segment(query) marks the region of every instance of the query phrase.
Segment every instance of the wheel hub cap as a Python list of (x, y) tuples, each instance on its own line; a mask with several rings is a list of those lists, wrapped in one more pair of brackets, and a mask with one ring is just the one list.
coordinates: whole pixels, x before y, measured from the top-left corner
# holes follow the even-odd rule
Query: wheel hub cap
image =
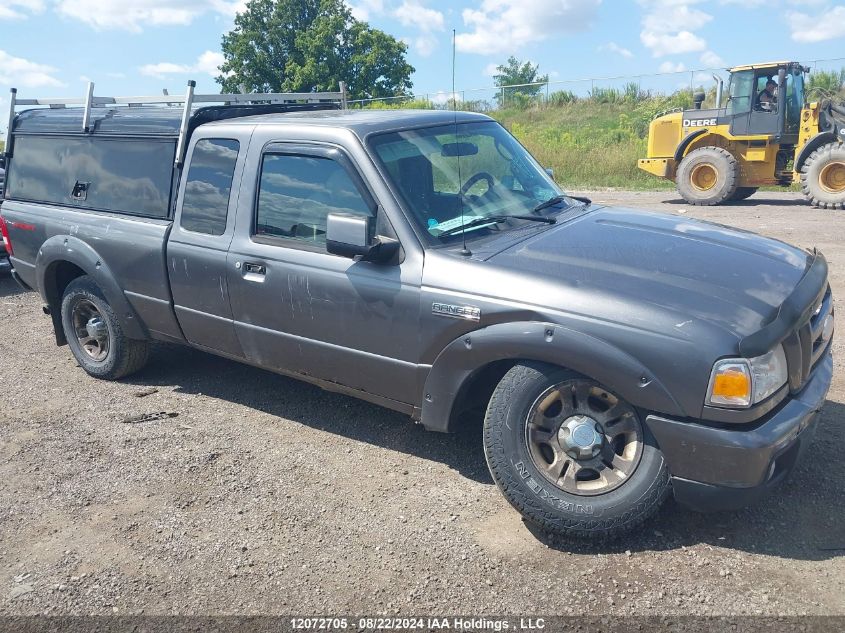
[(825, 191), (836, 194), (845, 192), (845, 163), (833, 162), (824, 167), (819, 176), (820, 184)]
[(716, 184), (718, 177), (718, 173), (714, 166), (707, 163), (703, 163), (696, 166), (693, 170), (690, 177), (691, 183), (693, 187), (700, 191), (707, 191), (713, 188)]
[(604, 494), (624, 484), (638, 467), (643, 450), (643, 430), (635, 409), (599, 385), (587, 379), (572, 378), (547, 388), (535, 401), (528, 413), (525, 428), (525, 440), (532, 463), (542, 477), (559, 489), (570, 494), (588, 496)]
[(99, 342), (104, 342), (108, 336), (108, 332), (106, 324), (101, 319), (94, 317), (89, 320), (86, 325), (86, 329), (88, 336), (95, 339)]
[(107, 359), (110, 345), (108, 325), (97, 307), (90, 301), (82, 298), (72, 309), (71, 317), (75, 334), (81, 350), (92, 360), (96, 362), (103, 362)]
[(583, 459), (595, 457), (601, 449), (603, 442), (603, 435), (599, 432), (597, 420), (585, 415), (574, 415), (565, 420), (560, 429), (559, 436), (561, 444), (568, 455), (576, 459)]

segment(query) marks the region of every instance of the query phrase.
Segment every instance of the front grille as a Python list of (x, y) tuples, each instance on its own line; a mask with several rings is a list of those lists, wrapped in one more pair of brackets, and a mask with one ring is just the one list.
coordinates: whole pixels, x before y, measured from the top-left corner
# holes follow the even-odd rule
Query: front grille
[(824, 332), (824, 326), (828, 316), (833, 314), (833, 307), (832, 294), (829, 286), (822, 302), (815, 312), (810, 321), (811, 331), (811, 338), (813, 346), (811, 368), (815, 366), (822, 356), (829, 344), (833, 333), (832, 324), (828, 332)]
[(828, 316), (833, 314), (833, 303), (831, 291), (829, 285), (822, 300), (807, 322), (800, 327), (796, 334), (784, 343), (790, 368), (790, 386), (794, 392), (801, 389), (809, 379), (815, 367), (821, 360), (830, 343), (833, 333), (832, 326), (825, 332), (825, 325)]

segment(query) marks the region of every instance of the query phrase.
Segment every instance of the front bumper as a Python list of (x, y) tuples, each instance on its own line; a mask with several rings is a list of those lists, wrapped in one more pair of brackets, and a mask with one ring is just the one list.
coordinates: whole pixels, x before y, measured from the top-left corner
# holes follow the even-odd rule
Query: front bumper
[(745, 430), (714, 427), (674, 420), (655, 415), (647, 415), (646, 422), (666, 459), (677, 501), (694, 509), (704, 511), (736, 509), (754, 502), (787, 477), (811, 441), (815, 431), (814, 420), (825, 401), (833, 376), (833, 361), (829, 351), (802, 390), (756, 426)]
[(638, 167), (642, 170), (659, 177), (669, 179), (675, 178), (676, 161), (672, 158), (647, 158), (638, 160)]

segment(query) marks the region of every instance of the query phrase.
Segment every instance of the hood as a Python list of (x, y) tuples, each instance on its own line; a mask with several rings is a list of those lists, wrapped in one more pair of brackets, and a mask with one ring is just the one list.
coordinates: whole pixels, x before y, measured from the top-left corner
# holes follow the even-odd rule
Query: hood
[(741, 338), (757, 331), (774, 317), (778, 308), (799, 282), (812, 259), (808, 253), (779, 241), (720, 225), (670, 215), (630, 209), (605, 207), (597, 209), (510, 246), (488, 258), (489, 262), (499, 267), (549, 278), (565, 285), (587, 291), (580, 296), (597, 298), (596, 310), (605, 311), (610, 298), (618, 313), (603, 316), (624, 322), (626, 306), (649, 304), (674, 319), (704, 321)]

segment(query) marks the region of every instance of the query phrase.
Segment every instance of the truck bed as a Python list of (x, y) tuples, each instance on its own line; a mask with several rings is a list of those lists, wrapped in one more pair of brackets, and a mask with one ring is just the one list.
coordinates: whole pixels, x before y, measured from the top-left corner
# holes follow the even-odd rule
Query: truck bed
[[(93, 264), (87, 269), (101, 272), (107, 266), (114, 282), (104, 286), (104, 292), (121, 292), (130, 310), (136, 312), (132, 317), (154, 338), (169, 340), (184, 340), (174, 314), (166, 267), (166, 243), (172, 224), (172, 220), (137, 217), (57, 206), (6, 200), (3, 209), (14, 251), (11, 262), (21, 279), (32, 288), (38, 288), (46, 303), (50, 283), (36, 277), (36, 264), (39, 258), (49, 260), (60, 252), (70, 256), (65, 259)], [(40, 273), (45, 277), (58, 272), (45, 265)]]

